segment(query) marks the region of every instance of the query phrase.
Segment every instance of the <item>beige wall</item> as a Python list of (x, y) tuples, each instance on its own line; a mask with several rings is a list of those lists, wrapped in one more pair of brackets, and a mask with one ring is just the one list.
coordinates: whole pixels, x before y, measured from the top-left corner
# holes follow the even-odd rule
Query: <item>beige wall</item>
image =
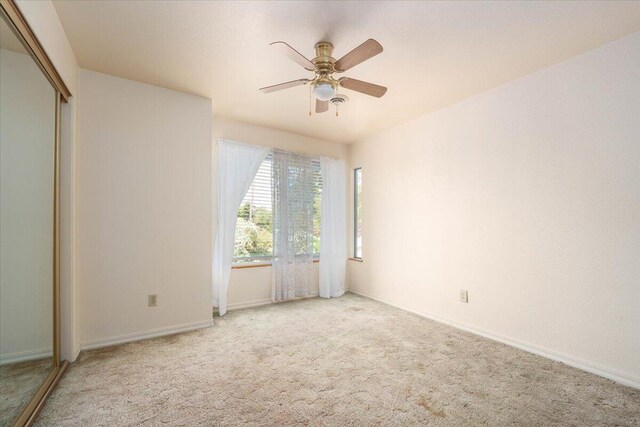
[(73, 51), (53, 5), (50, 0), (31, 1), (17, 0), (18, 6), (72, 94), (72, 98), (61, 106), (61, 148), (60, 157), (61, 189), (60, 220), (61, 234), (60, 238), (61, 250), (60, 280), (61, 284), (61, 358), (74, 361), (79, 351), (77, 308), (77, 285), (75, 281), (75, 247), (74, 226), (75, 204), (75, 149), (76, 137), (75, 132), (78, 65)]
[[(350, 289), (381, 300), (640, 387), (640, 124), (640, 33), (635, 34), (455, 105), (378, 134), (351, 147), (351, 165), (363, 167), (363, 263), (349, 263)], [(469, 304), (458, 302), (458, 290), (469, 290)]]
[[(99, 345), (114, 337), (135, 338), (136, 334), (150, 333), (148, 327), (162, 334), (163, 327), (146, 326), (138, 327), (141, 315), (132, 315), (133, 322), (130, 329), (118, 327), (102, 329), (99, 314), (103, 309), (87, 295), (92, 295), (97, 285), (92, 281), (79, 281), (78, 276), (87, 272), (88, 267), (79, 258), (87, 259), (78, 228), (83, 216), (79, 212), (86, 208), (78, 200), (78, 187), (83, 175), (76, 167), (83, 160), (78, 153), (76, 128), (81, 120), (78, 113), (78, 99), (85, 99), (87, 105), (96, 102), (91, 91), (84, 92), (78, 82), (80, 72), (73, 51), (51, 1), (47, 0), (35, 1), (17, 0), (19, 6), (73, 95), (69, 103), (62, 105), (61, 184), (61, 264), (62, 358), (74, 361), (80, 349), (81, 341), (86, 345)], [(214, 140), (219, 137), (238, 140), (246, 143), (277, 147), (288, 150), (346, 159), (348, 154), (348, 147), (342, 144), (328, 142), (258, 126), (248, 125), (216, 117), (214, 121)], [(231, 308), (256, 303), (266, 303), (270, 298), (270, 267), (256, 269), (232, 271), (229, 300)], [(116, 304), (111, 314), (121, 308)], [(85, 136), (89, 136), (91, 131), (85, 128)], [(209, 174), (215, 177), (215, 170), (211, 169)], [(164, 297), (159, 295), (161, 305)], [(81, 300), (80, 293), (86, 295)]]
[[(78, 105), (77, 231), (80, 337), (84, 349), (200, 326), (211, 320), (211, 262), (216, 210), (214, 193), (217, 157), (214, 148), (216, 139), (223, 138), (310, 154), (346, 158), (349, 147), (270, 129), (214, 117), (211, 136), (211, 101), (204, 99), (81, 69), (79, 80), (80, 95)], [(232, 271), (229, 295), (230, 308), (270, 303), (271, 267)], [(147, 308), (147, 294), (158, 294), (158, 308)]]
[[(76, 214), (77, 248), (77, 274), (81, 344), (87, 348), (209, 325), (212, 321), (211, 254), (211, 210), (212, 206), (211, 175), (211, 101), (206, 99), (81, 69), (79, 77)], [(158, 294), (158, 307), (147, 307), (148, 294)]]
[[(300, 153), (344, 159), (348, 159), (348, 145), (325, 141), (259, 126), (246, 124), (231, 120), (215, 117), (213, 123), (213, 163), (214, 167), (212, 171), (213, 186), (215, 190), (215, 166), (217, 162), (215, 146), (217, 138), (228, 139), (249, 144), (267, 146)], [(229, 287), (228, 302), (229, 309), (245, 307), (271, 303), (271, 266), (246, 269), (236, 269), (232, 270)], [(318, 264), (314, 264), (314, 277), (315, 288), (313, 292), (317, 294), (318, 290), (319, 277)], [(215, 234), (215, 216), (217, 212), (215, 205), (213, 211), (213, 222)]]

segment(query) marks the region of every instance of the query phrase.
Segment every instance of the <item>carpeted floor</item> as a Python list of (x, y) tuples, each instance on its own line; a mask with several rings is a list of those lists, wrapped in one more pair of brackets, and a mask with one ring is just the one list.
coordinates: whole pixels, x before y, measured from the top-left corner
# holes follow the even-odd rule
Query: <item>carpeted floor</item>
[(11, 425), (31, 399), (38, 389), (43, 383), (53, 368), (53, 357), (48, 358), (26, 361), (3, 365), (0, 366), (0, 426), (3, 427)]
[(136, 425), (275, 426), (308, 425), (316, 426), (431, 425), (549, 426), (554, 425), (593, 426), (640, 426), (640, 391), (529, 353), (440, 324), (352, 294), (332, 300), (310, 299), (231, 312), (209, 329), (83, 353), (66, 374), (44, 408), (37, 423), (41, 426), (129, 426)]

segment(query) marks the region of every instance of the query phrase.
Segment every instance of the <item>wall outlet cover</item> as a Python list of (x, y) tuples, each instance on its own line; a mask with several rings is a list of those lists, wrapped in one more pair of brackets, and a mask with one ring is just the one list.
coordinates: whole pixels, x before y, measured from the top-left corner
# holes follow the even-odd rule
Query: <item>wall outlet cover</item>
[(466, 290), (460, 290), (459, 293), (459, 301), (464, 303), (468, 303), (468, 291)]
[(153, 307), (157, 306), (157, 295), (153, 294), (154, 295), (148, 295), (148, 305), (149, 307)]

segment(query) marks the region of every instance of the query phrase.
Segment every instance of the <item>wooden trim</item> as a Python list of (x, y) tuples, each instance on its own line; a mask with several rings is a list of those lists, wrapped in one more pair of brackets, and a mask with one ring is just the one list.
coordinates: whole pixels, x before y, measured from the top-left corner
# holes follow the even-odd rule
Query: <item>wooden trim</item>
[(352, 261), (359, 262), (363, 262), (363, 259), (362, 258), (358, 258), (350, 257), (349, 260)]
[[(254, 268), (267, 267), (271, 267), (272, 263), (269, 262), (267, 263), (244, 264), (232, 265), (232, 269), (243, 269)], [(319, 263), (320, 261), (319, 259), (315, 259), (314, 258), (313, 263)]]
[(35, 60), (38, 65), (56, 90), (61, 93), (63, 101), (67, 102), (71, 94), (46, 52), (14, 0), (0, 0), (0, 8), (9, 24)]
[(265, 267), (269, 267), (273, 264), (269, 263), (258, 263), (252, 264), (248, 263), (246, 264), (242, 264), (234, 265), (233, 264), (232, 269), (245, 269), (254, 268)]

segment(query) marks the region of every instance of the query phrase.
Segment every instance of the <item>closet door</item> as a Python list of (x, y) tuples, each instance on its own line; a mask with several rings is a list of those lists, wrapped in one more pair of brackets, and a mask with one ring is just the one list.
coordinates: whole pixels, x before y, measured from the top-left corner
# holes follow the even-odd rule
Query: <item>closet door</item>
[(39, 45), (13, 1), (1, 0), (0, 39), (0, 426), (20, 426), (30, 424), (67, 365), (59, 360), (59, 257), (58, 253), (59, 239), (59, 118), (61, 95), (27, 37)]

